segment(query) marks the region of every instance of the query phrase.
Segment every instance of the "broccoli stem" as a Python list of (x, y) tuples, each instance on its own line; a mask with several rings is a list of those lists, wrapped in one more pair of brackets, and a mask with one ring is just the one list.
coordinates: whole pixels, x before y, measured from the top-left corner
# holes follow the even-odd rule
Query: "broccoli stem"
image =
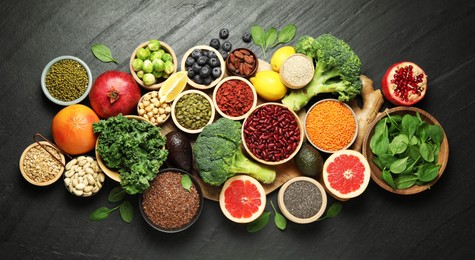
[(229, 170), (230, 172), (247, 174), (252, 177), (265, 184), (272, 183), (276, 177), (276, 173), (274, 169), (257, 163), (247, 158), (243, 153), (241, 147), (235, 153), (233, 158), (233, 162), (231, 165)]

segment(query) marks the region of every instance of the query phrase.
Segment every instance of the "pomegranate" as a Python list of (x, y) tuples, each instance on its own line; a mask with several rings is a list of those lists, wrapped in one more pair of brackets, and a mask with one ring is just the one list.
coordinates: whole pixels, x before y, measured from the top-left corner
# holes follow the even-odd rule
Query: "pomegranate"
[(98, 76), (95, 81), (89, 94), (89, 101), (94, 111), (102, 118), (106, 118), (120, 114), (127, 115), (133, 113), (141, 96), (141, 92), (138, 85), (130, 74), (125, 72), (110, 70), (112, 71), (107, 71)]
[(413, 105), (422, 99), (425, 95), (427, 88), (427, 76), (423, 70), (419, 66), (412, 62), (400, 62), (392, 65), (386, 72), (382, 80), (382, 90), (384, 95), (392, 104), (396, 105), (409, 106)]

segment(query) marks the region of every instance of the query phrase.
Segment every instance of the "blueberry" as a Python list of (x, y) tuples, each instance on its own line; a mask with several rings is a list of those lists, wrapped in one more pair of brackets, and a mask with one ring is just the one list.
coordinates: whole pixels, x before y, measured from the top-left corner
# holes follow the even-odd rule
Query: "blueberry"
[(202, 65), (201, 67), (198, 63), (194, 63), (192, 66), (192, 68), (195, 73), (199, 73), (200, 69), (201, 71)]
[(202, 50), (202, 56), (207, 56), (208, 57), (210, 51), (208, 50), (204, 50), (206, 49)]
[(217, 49), (215, 50), (219, 50), (220, 46), (220, 42), (219, 39), (215, 38), (211, 39), (209, 46), (210, 44), (210, 47)]
[(202, 53), (200, 52), (203, 52), (199, 49), (194, 49), (191, 54), (191, 55), (196, 61), (201, 55), (202, 57)]
[(211, 58), (217, 58), (217, 56), (215, 52), (213, 51), (209, 51), (208, 53), (208, 57)]
[(221, 76), (221, 69), (220, 67), (216, 67), (212, 69), (211, 76), (215, 79)]
[(223, 50), (220, 50), (219, 52), (224, 60), (226, 60), (227, 56), (228, 56), (228, 52)]
[(196, 63), (197, 61), (198, 65), (203, 66), (206, 64), (207, 64), (209, 58), (208, 57), (203, 55), (204, 56), (200, 56), (197, 60)]
[(209, 76), (203, 79), (203, 83), (204, 85), (208, 85), (211, 84), (212, 80), (213, 81), (211, 77)]
[(223, 50), (229, 52), (232, 48), (232, 44), (228, 41), (227, 41), (223, 43), (222, 48)]
[(218, 67), (220, 66), (220, 63), (218, 59), (213, 57), (214, 58), (210, 58), (208, 61), (209, 66), (213, 67), (211, 68)]
[(198, 84), (203, 84), (203, 81), (199, 74), (196, 74), (195, 76), (194, 74), (193, 81)]
[(206, 67), (202, 67), (199, 73), (200, 77), (203, 79), (210, 77), (211, 73), (211, 72), (210, 68)]
[(229, 35), (229, 30), (225, 28), (224, 28), (220, 30), (219, 33), (219, 37), (222, 39), (227, 39)]
[(190, 67), (192, 66), (188, 67), (187, 72), (188, 72), (188, 76), (189, 78), (193, 78), (195, 75), (196, 74), (192, 67)]
[(186, 64), (186, 67), (190, 67), (195, 63), (195, 59), (193, 57), (189, 56), (188, 55), (188, 59), (187, 57), (185, 64)]
[(252, 38), (250, 33), (248, 32), (244, 33), (242, 36), (242, 40), (247, 43), (251, 41)]

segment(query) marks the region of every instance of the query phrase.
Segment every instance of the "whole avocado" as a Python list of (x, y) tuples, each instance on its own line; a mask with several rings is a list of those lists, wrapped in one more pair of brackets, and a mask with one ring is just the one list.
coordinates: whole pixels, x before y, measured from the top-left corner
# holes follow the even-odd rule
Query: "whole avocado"
[(295, 162), (297, 168), (303, 175), (315, 178), (319, 176), (322, 172), (323, 168), (323, 159), (319, 151), (307, 143), (303, 143), (301, 148), (294, 158)]
[(179, 168), (188, 172), (191, 173), (193, 166), (193, 157), (191, 143), (187, 135), (181, 132), (177, 131), (170, 131), (166, 136), (166, 144), (165, 148), (169, 151), (168, 156), (166, 162), (167, 167), (174, 167)]

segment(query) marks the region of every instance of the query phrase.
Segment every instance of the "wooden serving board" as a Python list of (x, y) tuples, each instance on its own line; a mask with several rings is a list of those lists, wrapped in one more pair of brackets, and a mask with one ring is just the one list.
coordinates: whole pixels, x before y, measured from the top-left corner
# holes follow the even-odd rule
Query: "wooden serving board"
[[(301, 175), (297, 169), (293, 160), (291, 160), (285, 164), (279, 165), (274, 167), (276, 171), (276, 178), (274, 182), (270, 184), (263, 185), (267, 195), (268, 194), (279, 188), (283, 184), (290, 179)], [(197, 169), (194, 167), (192, 175), (197, 179), (201, 186), (205, 198), (214, 201), (218, 201), (222, 186), (215, 186), (204, 183), (200, 177)], [(171, 119), (168, 119), (165, 124), (161, 125), (162, 130), (161, 133), (165, 135), (171, 131), (178, 130)], [(259, 59), (259, 66), (258, 71), (271, 70), (271, 65), (267, 62)], [(305, 112), (302, 111), (298, 114), (302, 124), (305, 117)], [(188, 135), (193, 145), (198, 135), (199, 134), (192, 135)], [(201, 90), (206, 93), (212, 97), (213, 88), (206, 90)], [(189, 84), (185, 89), (193, 89)], [(263, 103), (266, 101), (258, 100), (258, 103)], [(215, 119), (219, 119), (219, 114), (217, 114)]]

